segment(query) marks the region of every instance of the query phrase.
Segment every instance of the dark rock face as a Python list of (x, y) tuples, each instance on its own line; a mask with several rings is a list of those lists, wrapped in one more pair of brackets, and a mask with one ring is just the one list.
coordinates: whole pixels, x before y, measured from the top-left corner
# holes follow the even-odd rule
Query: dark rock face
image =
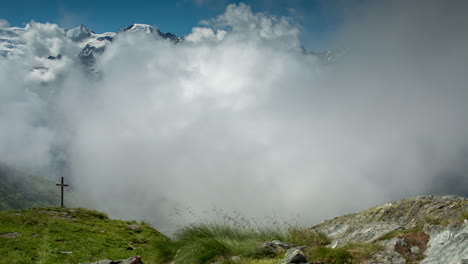
[(58, 54), (58, 55), (54, 57), (55, 56), (49, 56), (48, 59), (51, 60), (60, 60), (62, 58), (61, 54)]
[(91, 68), (95, 63), (95, 59), (94, 54), (101, 54), (104, 52), (105, 48), (105, 46), (98, 48), (89, 44), (85, 46), (78, 55), (78, 57), (84, 66)]
[(172, 42), (176, 44), (180, 42), (184, 41), (184, 38), (179, 37), (174, 34), (170, 33), (171, 32), (164, 33), (159, 30), (157, 30), (157, 33), (164, 39), (170, 40)]
[(112, 42), (113, 40), (113, 38), (109, 36), (105, 36), (103, 37), (98, 37), (97, 40), (100, 41), (107, 41)]

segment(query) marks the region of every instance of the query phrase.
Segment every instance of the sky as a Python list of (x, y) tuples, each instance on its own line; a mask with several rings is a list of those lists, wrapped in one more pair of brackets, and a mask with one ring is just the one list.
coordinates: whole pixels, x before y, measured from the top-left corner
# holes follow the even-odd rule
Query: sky
[[(467, 1), (365, 1), (357, 10), (349, 6), (344, 16), (333, 7), (330, 15), (323, 15), (338, 27), (327, 31), (326, 43), (341, 48), (332, 61), (302, 51), (304, 25), (294, 19), (273, 14), (284, 7), (267, 1), (222, 5), (210, 10), (205, 1), (180, 3), (182, 10), (208, 10), (198, 14), (204, 23), (190, 26), (183, 42), (176, 44), (143, 32), (121, 32), (100, 53), (96, 52), (92, 70), (86, 68), (78, 56), (84, 47), (63, 34), (66, 20), (48, 23), (39, 18), (22, 29), (10, 29), (7, 24), (21, 23), (6, 15), (0, 23), (0, 161), (17, 168), (56, 179), (64, 175), (75, 195), (74, 205), (103, 211), (115, 218), (148, 220), (159, 230), (168, 230), (177, 223), (185, 224), (215, 212), (237, 212), (246, 218), (292, 220), (308, 227), (323, 220), (391, 201), (421, 195), (453, 195), (468, 196), (468, 73)], [(85, 11), (67, 6), (77, 16), (87, 17)], [(110, 30), (115, 30), (135, 21), (131, 18)], [(140, 21), (160, 25), (162, 31), (170, 31), (158, 21)], [(89, 27), (96, 16), (89, 15)], [(24, 14), (18, 9), (12, 17)]]
[(171, 32), (182, 37), (191, 32), (192, 27), (197, 26), (200, 21), (212, 18), (222, 13), (228, 4), (243, 2), (250, 6), (254, 12), (266, 12), (276, 16), (292, 16), (301, 27), (301, 38), (306, 48), (317, 51), (328, 50), (329, 38), (339, 27), (348, 11), (361, 5), (363, 0), (353, 0), (349, 1), (335, 0), (281, 0), (277, 1), (263, 0), (230, 1), (226, 0), (189, 0), (167, 1), (153, 1), (135, 0), (130, 3), (126, 1), (56, 0), (19, 0), (17, 1), (4, 1), (0, 10), (0, 17), (7, 20), (13, 26), (22, 26), (32, 20), (43, 23), (47, 22), (54, 23), (66, 28), (72, 28), (83, 24), (97, 33), (110, 32), (116, 31), (134, 23), (140, 23), (158, 26), (164, 32)]

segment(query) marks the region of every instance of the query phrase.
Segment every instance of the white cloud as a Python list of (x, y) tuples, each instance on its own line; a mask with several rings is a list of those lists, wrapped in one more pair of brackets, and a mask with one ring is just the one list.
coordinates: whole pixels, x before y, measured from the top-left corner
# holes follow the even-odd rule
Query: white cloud
[(192, 33), (191, 33), (185, 37), (185, 41), (186, 40), (190, 42), (194, 42), (197, 43), (203, 41), (208, 41), (210, 40), (219, 41), (223, 39), (227, 32), (223, 30), (216, 30), (216, 34), (213, 29), (209, 28), (206, 28), (196, 27), (192, 29)]
[(62, 52), (62, 48), (66, 39), (64, 37), (65, 32), (55, 24), (45, 23), (46, 24), (38, 23), (33, 21), (29, 23), (26, 27), (26, 32), (22, 35), (22, 39), (26, 42), (30, 50), (34, 55), (42, 57), (46, 57), (51, 55), (56, 56)]
[(2, 28), (9, 27), (10, 25), (8, 21), (4, 19), (0, 19), (0, 28)]
[(282, 45), (288, 48), (296, 48), (300, 45), (299, 40), (299, 29), (293, 22), (291, 18), (270, 16), (263, 13), (253, 13), (250, 7), (242, 3), (238, 4), (231, 4), (227, 6), (225, 13), (210, 21), (204, 21), (204, 24), (206, 24), (218, 27), (228, 27), (232, 29), (233, 33), (241, 33), (239, 34), (233, 34), (241, 41), (276, 41), (276, 44)]
[[(246, 5), (229, 5), (225, 13), (210, 21), (211, 28), (194, 28), (186, 42), (175, 45), (140, 34), (126, 34), (117, 38), (97, 60), (102, 76), (100, 80), (90, 80), (80, 74), (81, 66), (72, 56), (74, 49), (57, 25), (32, 23), (23, 37), (31, 52), (24, 55), (23, 61), (0, 60), (0, 125), (0, 159), (20, 166), (46, 168), (56, 162), (55, 149), (67, 149), (64, 156), (71, 168), (73, 185), (82, 196), (81, 205), (103, 210), (116, 217), (148, 219), (158, 228), (166, 229), (173, 221), (169, 215), (177, 207), (202, 211), (214, 205), (227, 211), (238, 210), (248, 217), (274, 215), (286, 217), (299, 214), (299, 222), (310, 225), (327, 217), (364, 208), (385, 201), (436, 191), (455, 190), (434, 185), (448, 168), (464, 174), (462, 153), (468, 144), (466, 73), (466, 37), (457, 31), (467, 18), (459, 8), (450, 13), (453, 20), (443, 20), (444, 15), (437, 12), (443, 3), (432, 3), (422, 11), (402, 1), (397, 6), (409, 7), (403, 10), (377, 5), (367, 12), (370, 16), (359, 16), (344, 28), (340, 39), (351, 51), (332, 65), (325, 66), (312, 56), (306, 56), (298, 51), (297, 29), (288, 19), (271, 17), (261, 13), (254, 14)], [(31, 69), (37, 63), (52, 71), (38, 77)], [(60, 62), (43, 59), (58, 53), (69, 54)], [(433, 14), (441, 16), (432, 21)]]

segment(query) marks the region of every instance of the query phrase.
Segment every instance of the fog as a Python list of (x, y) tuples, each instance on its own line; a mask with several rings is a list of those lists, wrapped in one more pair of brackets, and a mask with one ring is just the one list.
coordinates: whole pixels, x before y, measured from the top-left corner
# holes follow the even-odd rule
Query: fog
[[(0, 60), (0, 160), (21, 168), (57, 177), (66, 175), (77, 197), (76, 205), (104, 211), (112, 217), (150, 221), (157, 229), (170, 230), (177, 223), (186, 223), (206, 216), (204, 211), (219, 208), (226, 212), (238, 212), (248, 218), (262, 219), (269, 217), (293, 220), (310, 227), (324, 219), (359, 210), (388, 201), (420, 195), (449, 194), (468, 196), (468, 98), (467, 75), (468, 64), (467, 1), (373, 1), (360, 8), (351, 9), (329, 47), (341, 50), (331, 63), (301, 52), (300, 28), (293, 17), (277, 17), (264, 13), (254, 13), (245, 4), (229, 5), (224, 13), (199, 25), (179, 44), (158, 40), (147, 34), (120, 34), (95, 61), (100, 78), (90, 78), (76, 57), (79, 47), (65, 36), (59, 25), (30, 22), (21, 35), (20, 52)], [(48, 56), (62, 55), (62, 60), (46, 60)], [(0, 28), (7, 27), (9, 22), (0, 19)]]

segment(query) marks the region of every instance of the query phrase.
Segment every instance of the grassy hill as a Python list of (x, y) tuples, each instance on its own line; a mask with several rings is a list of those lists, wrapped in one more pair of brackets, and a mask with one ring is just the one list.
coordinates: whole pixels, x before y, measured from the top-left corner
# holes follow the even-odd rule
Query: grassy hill
[(41, 207), (55, 205), (59, 205), (60, 203), (59, 188), (55, 186), (55, 183), (45, 177), (24, 173), (5, 164), (0, 162), (0, 210), (18, 209), (22, 209), (34, 207)]
[(0, 263), (83, 263), (107, 259), (122, 259), (137, 255), (145, 256), (145, 263), (154, 263), (155, 253), (154, 247), (161, 241), (167, 240), (167, 238), (147, 224), (131, 221), (111, 220), (104, 214), (96, 211), (85, 209), (65, 209), (57, 207), (50, 207), (21, 210), (8, 210), (0, 211)]

